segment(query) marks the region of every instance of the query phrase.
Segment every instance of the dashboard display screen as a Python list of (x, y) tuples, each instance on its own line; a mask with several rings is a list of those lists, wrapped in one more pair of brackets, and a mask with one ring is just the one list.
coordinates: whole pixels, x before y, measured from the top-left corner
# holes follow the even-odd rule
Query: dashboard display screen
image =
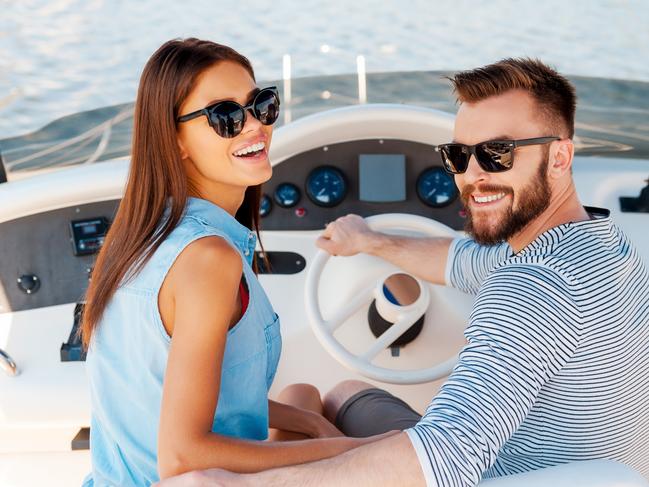
[(406, 191), (405, 154), (361, 154), (359, 157), (359, 200), (367, 202), (397, 202), (406, 200)]
[(94, 254), (99, 251), (102, 245), (109, 226), (108, 220), (103, 217), (91, 218), (91, 219), (71, 221), (70, 226), (72, 237), (74, 255), (78, 256)]
[(84, 235), (91, 235), (96, 234), (98, 229), (97, 224), (87, 224), (80, 227), (81, 231)]

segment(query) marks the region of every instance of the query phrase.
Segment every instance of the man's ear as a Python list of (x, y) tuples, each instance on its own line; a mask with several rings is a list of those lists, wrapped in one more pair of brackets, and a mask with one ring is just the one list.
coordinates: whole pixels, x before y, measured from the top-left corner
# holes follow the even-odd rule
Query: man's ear
[(571, 171), (574, 154), (574, 145), (571, 139), (563, 139), (553, 143), (549, 154), (550, 160), (548, 166), (548, 173), (549, 177), (556, 179)]

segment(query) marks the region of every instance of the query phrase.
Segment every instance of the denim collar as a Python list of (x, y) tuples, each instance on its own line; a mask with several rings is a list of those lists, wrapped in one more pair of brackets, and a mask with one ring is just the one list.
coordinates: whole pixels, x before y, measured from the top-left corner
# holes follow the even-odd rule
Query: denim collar
[(199, 198), (189, 197), (185, 209), (185, 214), (200, 220), (205, 224), (216, 229), (226, 234), (244, 256), (251, 266), (257, 241), (255, 233), (240, 223), (231, 215), (226, 211), (217, 205), (209, 201)]

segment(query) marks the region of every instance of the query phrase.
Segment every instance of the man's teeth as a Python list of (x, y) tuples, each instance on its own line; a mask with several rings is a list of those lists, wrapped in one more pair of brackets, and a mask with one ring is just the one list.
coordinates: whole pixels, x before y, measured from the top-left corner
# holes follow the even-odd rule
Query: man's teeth
[(499, 200), (505, 196), (505, 193), (499, 193), (499, 194), (487, 196), (473, 196), (474, 200), (478, 203), (485, 203)]
[(237, 151), (233, 153), (233, 155), (238, 156), (242, 156), (246, 155), (250, 153), (257, 152), (262, 150), (265, 149), (265, 144), (264, 142), (261, 142), (254, 144)]

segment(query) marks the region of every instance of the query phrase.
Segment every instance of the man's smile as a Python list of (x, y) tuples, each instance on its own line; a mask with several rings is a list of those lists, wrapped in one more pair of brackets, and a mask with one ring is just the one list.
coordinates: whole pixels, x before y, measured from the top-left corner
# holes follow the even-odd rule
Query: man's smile
[(475, 193), (471, 195), (471, 200), (472, 204), (479, 207), (488, 206), (501, 201), (508, 195), (504, 192), (500, 192), (498, 193), (487, 194), (485, 193)]

